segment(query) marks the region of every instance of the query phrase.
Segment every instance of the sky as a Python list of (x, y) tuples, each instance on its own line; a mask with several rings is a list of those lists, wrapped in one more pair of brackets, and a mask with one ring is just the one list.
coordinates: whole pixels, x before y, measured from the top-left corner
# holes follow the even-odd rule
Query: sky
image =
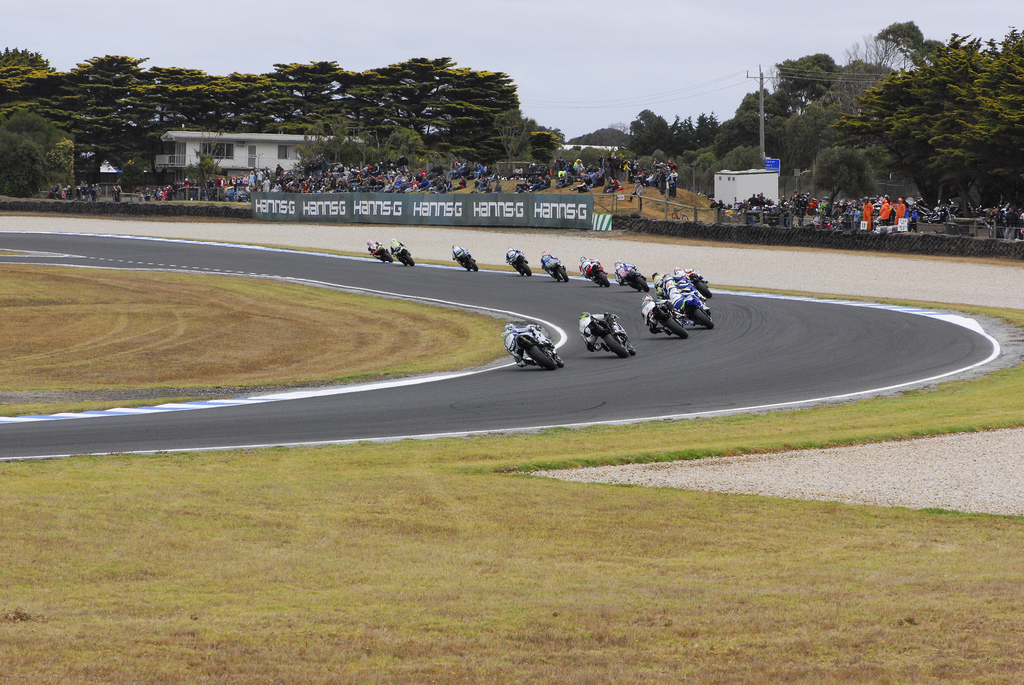
[(66, 71), (95, 56), (120, 55), (149, 59), (143, 66), (199, 68), (211, 75), (271, 72), (275, 63), (337, 62), (344, 69), (357, 72), (419, 58), (451, 57), (462, 68), (506, 73), (516, 84), (523, 114), (572, 138), (607, 126), (628, 125), (646, 108), (668, 120), (714, 113), (721, 122), (731, 118), (746, 93), (755, 92), (759, 68), (768, 76), (776, 63), (818, 53), (828, 53), (841, 65), (849, 49), (892, 23), (914, 21), (928, 39), (947, 41), (953, 33), (1000, 41), (1012, 26), (1024, 30), (1024, 11), (1017, 0), (990, 0), (976, 6), (949, 0), (862, 0), (858, 2), (795, 2), (659, 0), (496, 0), (416, 2), (245, 0), (241, 2), (178, 0), (173, 3), (139, 3), (104, 0), (72, 3), (65, 0), (0, 0), (0, 46), (40, 52), (57, 70)]

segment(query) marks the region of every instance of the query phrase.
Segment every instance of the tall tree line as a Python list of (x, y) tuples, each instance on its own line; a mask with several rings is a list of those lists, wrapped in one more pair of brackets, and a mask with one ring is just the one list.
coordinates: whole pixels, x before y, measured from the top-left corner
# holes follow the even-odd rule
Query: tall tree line
[(160, 149), (159, 137), (169, 129), (189, 128), (224, 132), (305, 133), (326, 122), (343, 123), (345, 130), (363, 138), (388, 139), (398, 131), (414, 131), (421, 139), (423, 148), (434, 153), (489, 162), (501, 158), (505, 152), (494, 122), (496, 115), (519, 108), (515, 85), (506, 74), (458, 67), (450, 58), (418, 59), (363, 72), (346, 71), (335, 62), (276, 64), (272, 73), (213, 76), (201, 70), (170, 67), (144, 67), (145, 59), (122, 56), (93, 57), (67, 72), (56, 71), (39, 53), (7, 49), (0, 57), (0, 117), (22, 109), (37, 113), (75, 137), (78, 171), (95, 170), (104, 159), (121, 166), (140, 157), (151, 159)]

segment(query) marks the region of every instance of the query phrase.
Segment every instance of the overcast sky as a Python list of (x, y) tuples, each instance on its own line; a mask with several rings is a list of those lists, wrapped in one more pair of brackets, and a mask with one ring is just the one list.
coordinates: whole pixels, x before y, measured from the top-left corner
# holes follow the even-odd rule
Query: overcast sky
[(219, 0), (137, 3), (120, 1), (0, 0), (0, 46), (38, 51), (62, 72), (92, 57), (117, 54), (149, 59), (144, 66), (199, 68), (212, 75), (271, 72), (275, 63), (334, 61), (349, 71), (362, 71), (420, 57), (451, 57), (461, 68), (508, 73), (517, 86), (524, 114), (571, 137), (618, 123), (628, 124), (647, 108), (669, 120), (714, 112), (721, 122), (732, 117), (745, 92), (754, 92), (759, 65), (767, 71), (778, 62), (824, 51), (842, 65), (845, 51), (894, 22), (915, 21), (927, 38), (946, 41), (953, 33), (1000, 41), (1012, 26), (1024, 28), (1020, 0), (989, 0), (975, 4), (949, 0), (863, 0), (851, 3), (663, 0), (481, 0), (381, 1), (321, 0)]

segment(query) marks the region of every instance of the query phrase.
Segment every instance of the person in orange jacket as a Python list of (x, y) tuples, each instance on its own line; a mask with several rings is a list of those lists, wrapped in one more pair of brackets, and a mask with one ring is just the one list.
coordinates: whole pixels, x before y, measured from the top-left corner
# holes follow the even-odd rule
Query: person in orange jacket
[(889, 202), (888, 197), (884, 197), (880, 206), (879, 213), (879, 226), (886, 226), (891, 225), (891, 221), (892, 207)]
[(905, 218), (907, 210), (907, 207), (905, 203), (903, 198), (899, 198), (894, 208), (895, 215), (895, 219), (894, 224), (898, 225), (901, 219)]
[(862, 209), (862, 216), (861, 218), (862, 222), (866, 222), (866, 230), (871, 231), (873, 227), (873, 221), (872, 221), (874, 210), (874, 205), (871, 199), (867, 198), (864, 202)]

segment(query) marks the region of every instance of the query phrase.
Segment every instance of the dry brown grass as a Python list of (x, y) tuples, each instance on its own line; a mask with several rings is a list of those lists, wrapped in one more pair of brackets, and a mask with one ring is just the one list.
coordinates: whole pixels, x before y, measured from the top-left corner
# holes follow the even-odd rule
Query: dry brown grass
[(454, 368), (493, 360), (500, 323), (488, 317), (264, 280), (143, 272), (85, 270), (50, 267), (0, 265), (0, 350), (0, 391), (90, 388), (244, 386), (340, 381)]

